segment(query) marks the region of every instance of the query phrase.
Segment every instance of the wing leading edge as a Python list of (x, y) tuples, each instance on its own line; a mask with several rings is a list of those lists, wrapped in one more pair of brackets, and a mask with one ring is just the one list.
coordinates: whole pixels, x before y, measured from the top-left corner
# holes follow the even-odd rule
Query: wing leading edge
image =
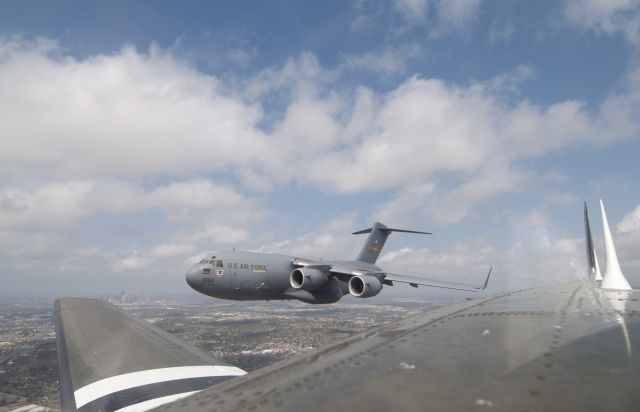
[(228, 379), (245, 374), (241, 369), (222, 363), (200, 350), (148, 323), (138, 319), (110, 304), (95, 299), (63, 298), (55, 302), (55, 317), (60, 378), (60, 397), (63, 411), (144, 411), (186, 396)]
[(415, 276), (390, 273), (384, 272), (383, 274), (385, 281), (409, 283), (412, 286), (416, 287), (419, 285), (441, 288), (475, 292), (486, 289), (492, 272), (492, 266), (488, 272), (484, 282), (482, 286), (475, 286), (458, 283), (433, 280)]

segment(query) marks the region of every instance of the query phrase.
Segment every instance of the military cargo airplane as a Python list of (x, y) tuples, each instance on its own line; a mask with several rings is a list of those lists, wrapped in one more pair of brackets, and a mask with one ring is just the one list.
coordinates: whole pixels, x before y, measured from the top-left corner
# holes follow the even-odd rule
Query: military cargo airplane
[[(368, 331), (276, 363), (249, 373), (227, 364), (115, 306), (93, 299), (63, 298), (56, 301), (55, 317), (60, 375), (60, 398), (62, 411), (145, 411), (159, 407), (164, 411), (332, 411), (341, 410), (396, 411), (440, 410), (449, 411), (581, 411), (638, 411), (640, 399), (640, 290), (630, 287), (620, 269), (604, 210), (601, 204), (605, 248), (605, 270), (600, 274), (585, 205), (584, 209), (587, 268), (585, 279), (532, 289), (504, 292), (431, 310)], [(219, 327), (232, 327), (222, 322)]]
[(427, 279), (420, 277), (390, 273), (382, 270), (375, 263), (390, 233), (394, 232), (432, 234), (427, 232), (390, 228), (376, 221), (373, 227), (355, 232), (352, 234), (369, 234), (356, 260), (312, 260), (279, 254), (242, 251), (222, 252), (203, 259), (189, 270), (186, 277), (189, 285), (198, 292), (217, 298), (236, 300), (256, 300), (295, 299), (308, 303), (319, 304), (336, 302), (347, 294), (361, 298), (366, 298), (378, 295), (385, 285), (393, 286), (393, 282), (407, 283), (414, 287), (419, 285), (475, 292), (486, 288), (491, 272), (490, 268), (482, 287)]

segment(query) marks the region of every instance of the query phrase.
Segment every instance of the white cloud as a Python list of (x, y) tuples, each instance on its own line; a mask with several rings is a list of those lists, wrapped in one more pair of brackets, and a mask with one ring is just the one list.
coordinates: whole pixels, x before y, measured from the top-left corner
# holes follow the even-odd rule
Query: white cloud
[(566, 0), (565, 14), (569, 22), (585, 29), (589, 29), (609, 35), (622, 35), (630, 42), (636, 44), (640, 41), (640, 0)]
[(524, 65), (510, 76), (500, 76), (487, 82), (460, 87), (435, 79), (411, 78), (385, 95), (378, 95), (373, 99), (376, 103), (367, 107), (371, 124), (361, 123), (359, 130), (350, 129), (350, 135), (361, 136), (354, 140), (340, 140), (343, 144), (317, 154), (313, 162), (300, 166), (294, 160), (295, 178), (302, 182), (310, 182), (342, 192), (374, 191), (391, 188), (400, 188), (399, 197), (389, 202), (408, 205), (409, 212), (412, 204), (429, 204), (429, 198), (412, 201), (403, 195), (419, 185), (433, 185), (437, 176), (445, 173), (462, 180), (457, 187), (448, 187), (445, 196), (437, 192), (432, 196), (450, 200), (436, 209), (446, 211), (440, 222), (454, 222), (464, 217), (471, 206), (501, 193), (515, 191), (535, 173), (512, 166), (523, 159), (542, 156), (580, 142), (599, 145), (622, 139), (638, 138), (640, 129), (635, 113), (640, 105), (635, 71), (627, 79), (628, 89), (624, 92), (610, 95), (596, 110), (587, 109), (583, 102), (569, 100), (543, 106), (519, 99), (514, 91), (517, 83), (532, 76), (532, 70)]
[(534, 234), (535, 241), (531, 243), (532, 238), (514, 241), (504, 247), (496, 247), (492, 241), (484, 238), (471, 239), (440, 250), (405, 248), (394, 251), (387, 251), (379, 260), (380, 265), (386, 270), (399, 273), (418, 275), (432, 279), (480, 285), (489, 267), (493, 266), (493, 274), (489, 287), (489, 291), (498, 291), (549, 284), (584, 278), (586, 274), (582, 239), (549, 239), (549, 233), (545, 227), (544, 217), (534, 210), (527, 222), (523, 222), (529, 229), (534, 225), (543, 225), (539, 232), (546, 234), (542, 239)]
[[(146, 269), (167, 264), (168, 260), (185, 257), (202, 248), (237, 244), (249, 238), (249, 226), (265, 217), (260, 205), (255, 199), (242, 195), (228, 186), (200, 179), (176, 182), (149, 189), (145, 189), (139, 185), (119, 180), (103, 180), (45, 184), (31, 190), (11, 188), (0, 191), (0, 256), (9, 256), (13, 265), (25, 270), (46, 268), (68, 271), (108, 269), (120, 272), (128, 270)], [(69, 244), (68, 234), (73, 233), (82, 223), (100, 214), (110, 214), (116, 216), (125, 216), (131, 213), (147, 213), (154, 210), (160, 210), (164, 220), (157, 229), (168, 242), (147, 249), (137, 247), (123, 258), (117, 248), (107, 251), (91, 245), (78, 249)], [(99, 243), (106, 241), (107, 233), (102, 233), (102, 238), (94, 240)], [(172, 228), (167, 222), (178, 223), (178, 230)]]
[(436, 4), (438, 19), (438, 25), (431, 35), (437, 35), (446, 32), (461, 30), (467, 26), (469, 22), (475, 19), (478, 15), (482, 0), (438, 0)]
[[(516, 191), (538, 174), (522, 167), (522, 161), (576, 144), (604, 144), (639, 136), (640, 70), (630, 72), (624, 91), (610, 95), (598, 107), (587, 107), (583, 101), (565, 100), (543, 106), (519, 97), (517, 84), (531, 77), (532, 69), (526, 66), (488, 81), (457, 85), (438, 79), (413, 76), (385, 93), (358, 86), (335, 89), (342, 69), (324, 69), (316, 56), (308, 52), (287, 61), (283, 67), (266, 69), (235, 89), (155, 46), (146, 53), (127, 47), (111, 55), (98, 55), (82, 60), (72, 58), (51, 41), (0, 40), (0, 157), (0, 238), (5, 254), (27, 261), (25, 250), (34, 249), (29, 261), (44, 260), (56, 255), (66, 256), (69, 267), (83, 261), (59, 250), (65, 246), (64, 238), (77, 223), (97, 214), (127, 214), (158, 210), (166, 223), (180, 225), (180, 230), (162, 228), (163, 239), (125, 256), (114, 250), (101, 252), (102, 259), (117, 270), (151, 268), (156, 259), (178, 259), (217, 245), (237, 245), (251, 238), (250, 224), (265, 218), (263, 202), (229, 185), (193, 176), (236, 177), (246, 189), (273, 189), (289, 183), (316, 187), (327, 193), (395, 192), (374, 214), (399, 223), (406, 214), (428, 216), (442, 224), (461, 221), (480, 203), (501, 193)], [(344, 249), (358, 251), (343, 228), (354, 221), (346, 219), (336, 232), (324, 230), (275, 246), (279, 250), (309, 256), (345, 256)], [(442, 176), (455, 183), (441, 184)]]
[(116, 213), (124, 213), (137, 212), (156, 208), (162, 210), (169, 221), (184, 224), (201, 224), (218, 220), (229, 223), (244, 224), (260, 218), (261, 214), (257, 201), (241, 194), (228, 186), (201, 179), (196, 179), (188, 181), (170, 183), (148, 191), (138, 185), (120, 180), (91, 180), (43, 184), (31, 190), (16, 188), (7, 188), (0, 191), (0, 228), (15, 229), (35, 229), (39, 231), (50, 227), (54, 228), (67, 227), (75, 223), (80, 219), (99, 212)]
[[(626, 277), (633, 286), (640, 286), (640, 256), (637, 251), (640, 250), (640, 204), (624, 216), (615, 226), (616, 230), (614, 236), (614, 241), (620, 265)], [(604, 267), (605, 261), (601, 237), (599, 241), (596, 239), (596, 249), (599, 254), (601, 268)], [(601, 228), (592, 221), (591, 225), (597, 238)]]
[(259, 165), (270, 149), (265, 136), (253, 126), (262, 117), (259, 106), (247, 104), (229, 94), (215, 77), (201, 73), (168, 52), (152, 46), (146, 54), (127, 46), (113, 55), (99, 55), (82, 60), (72, 59), (51, 42), (30, 42), (12, 39), (0, 41), (0, 112), (2, 116), (0, 127), (3, 143), (0, 147), (0, 157), (5, 173), (11, 172), (75, 178), (157, 176), (172, 176), (194, 172), (219, 171), (238, 165)]
[(416, 20), (424, 18), (429, 8), (430, 0), (394, 0), (393, 2), (396, 8), (403, 13), (404, 13), (407, 18)]
[(148, 269), (152, 264), (152, 260), (143, 256), (141, 256), (139, 252), (134, 250), (128, 257), (119, 260), (113, 263), (112, 270), (116, 272), (131, 271), (136, 271), (144, 269)]
[[(640, 128), (635, 115), (640, 96), (636, 72), (630, 74), (628, 92), (610, 95), (595, 113), (579, 101), (561, 101), (544, 107), (518, 98), (504, 99), (504, 92), (517, 96), (517, 84), (531, 76), (532, 69), (522, 65), (515, 73), (463, 87), (435, 79), (411, 77), (389, 92), (379, 93), (360, 87), (338, 93), (329, 87), (339, 72), (323, 69), (315, 56), (307, 52), (289, 61), (280, 69), (265, 69), (239, 90), (230, 90), (214, 77), (202, 73), (154, 46), (147, 54), (128, 48), (109, 56), (101, 55), (82, 60), (59, 56), (63, 51), (48, 43), (11, 41), (2, 42), (4, 51), (0, 64), (0, 84), (6, 92), (0, 95), (0, 134), (10, 137), (0, 147), (4, 179), (83, 181), (113, 179), (117, 182), (102, 188), (112, 210), (128, 210), (150, 200), (130, 186), (130, 179), (145, 179), (225, 172), (233, 173), (245, 186), (255, 189), (271, 189), (279, 184), (293, 182), (320, 187), (327, 191), (350, 192), (401, 188), (430, 181), (436, 173), (450, 173), (470, 184), (474, 175), (488, 174), (488, 170), (510, 170), (514, 160), (541, 155), (579, 141), (607, 141), (635, 136)], [(164, 196), (164, 211), (177, 222), (184, 220), (191, 210), (173, 202), (188, 197), (211, 203), (225, 202), (234, 195), (217, 195), (192, 185), (175, 184), (154, 194), (156, 200)], [(283, 96), (267, 115), (261, 107), (272, 100), (274, 92)]]
[(504, 19), (500, 19), (496, 18), (491, 25), (489, 29), (488, 36), (489, 42), (493, 44), (502, 43), (509, 41), (512, 37), (515, 31), (512, 20), (510, 18)]
[(407, 68), (407, 64), (421, 55), (422, 49), (419, 44), (404, 45), (399, 47), (386, 47), (379, 50), (371, 51), (361, 54), (352, 54), (344, 55), (344, 60), (341, 69), (355, 69), (368, 71), (381, 74), (387, 76), (406, 73)]
[(191, 243), (210, 245), (212, 244), (223, 245), (228, 245), (237, 244), (248, 239), (249, 235), (248, 230), (242, 227), (235, 227), (230, 225), (220, 224), (210, 224), (188, 232), (180, 232), (177, 237)]
[(320, 65), (318, 58), (314, 54), (307, 52), (303, 52), (297, 57), (288, 59), (281, 69), (272, 68), (266, 68), (249, 81), (246, 87), (245, 94), (251, 99), (255, 99), (269, 94), (280, 89), (284, 89), (290, 91), (296, 97), (308, 98), (317, 94), (319, 88), (327, 84), (335, 78), (335, 73), (325, 69)]
[(355, 228), (357, 214), (353, 213), (347, 213), (335, 217), (326, 222), (320, 223), (316, 232), (308, 233), (298, 237), (261, 246), (258, 250), (266, 252), (274, 252), (283, 253), (306, 258), (355, 258), (358, 248), (358, 242), (364, 241), (364, 239), (355, 237), (349, 234), (349, 228)]
[(152, 249), (150, 253), (152, 256), (160, 258), (180, 256), (184, 256), (194, 252), (196, 248), (193, 244), (175, 243), (170, 244), (164, 243)]
[(623, 233), (640, 232), (640, 205), (631, 212), (624, 216), (621, 222), (617, 225), (617, 229), (619, 233)]
[(402, 13), (411, 23), (415, 23), (422, 22), (431, 12), (435, 13), (436, 20), (436, 27), (429, 32), (432, 37), (448, 32), (464, 29), (467, 24), (477, 17), (483, 0), (394, 0), (393, 3), (396, 9)]
[(455, 223), (465, 218), (476, 205), (499, 194), (519, 191), (530, 179), (529, 173), (514, 169), (501, 168), (483, 170), (467, 179), (465, 183), (454, 189), (441, 191), (439, 195), (433, 197), (432, 207), (426, 211), (437, 222), (441, 224), (448, 224)]
[(296, 155), (302, 155), (305, 159), (310, 154), (321, 152), (335, 144), (339, 134), (339, 126), (335, 118), (338, 111), (338, 106), (335, 101), (301, 98), (295, 100), (288, 106), (284, 117), (276, 129), (275, 133), (282, 148), (295, 148)]
[(78, 219), (86, 216), (87, 211), (81, 202), (91, 189), (91, 185), (86, 182), (74, 182), (65, 184), (59, 183), (54, 183), (41, 186), (32, 191), (16, 188), (0, 190), (0, 228), (15, 230), (34, 230), (40, 232), (50, 230), (57, 230), (67, 228)]

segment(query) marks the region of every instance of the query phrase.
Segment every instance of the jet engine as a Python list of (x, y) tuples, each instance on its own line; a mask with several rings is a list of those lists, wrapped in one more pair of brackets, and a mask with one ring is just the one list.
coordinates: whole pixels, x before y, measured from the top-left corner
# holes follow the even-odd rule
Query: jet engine
[(313, 290), (318, 288), (327, 283), (328, 279), (327, 275), (323, 272), (317, 269), (297, 268), (292, 271), (290, 275), (290, 283), (292, 287), (296, 289)]
[(353, 276), (349, 281), (348, 285), (350, 294), (356, 297), (364, 298), (371, 297), (377, 295), (381, 291), (383, 286), (378, 278), (374, 276), (368, 275), (364, 275), (360, 276)]

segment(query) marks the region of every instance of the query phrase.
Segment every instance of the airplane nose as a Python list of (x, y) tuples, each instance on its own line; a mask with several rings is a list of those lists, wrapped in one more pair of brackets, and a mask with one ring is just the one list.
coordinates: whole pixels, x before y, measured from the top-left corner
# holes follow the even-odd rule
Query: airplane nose
[(196, 290), (197, 290), (201, 280), (202, 269), (197, 265), (195, 265), (187, 272), (186, 277), (186, 281), (190, 287), (191, 287)]

